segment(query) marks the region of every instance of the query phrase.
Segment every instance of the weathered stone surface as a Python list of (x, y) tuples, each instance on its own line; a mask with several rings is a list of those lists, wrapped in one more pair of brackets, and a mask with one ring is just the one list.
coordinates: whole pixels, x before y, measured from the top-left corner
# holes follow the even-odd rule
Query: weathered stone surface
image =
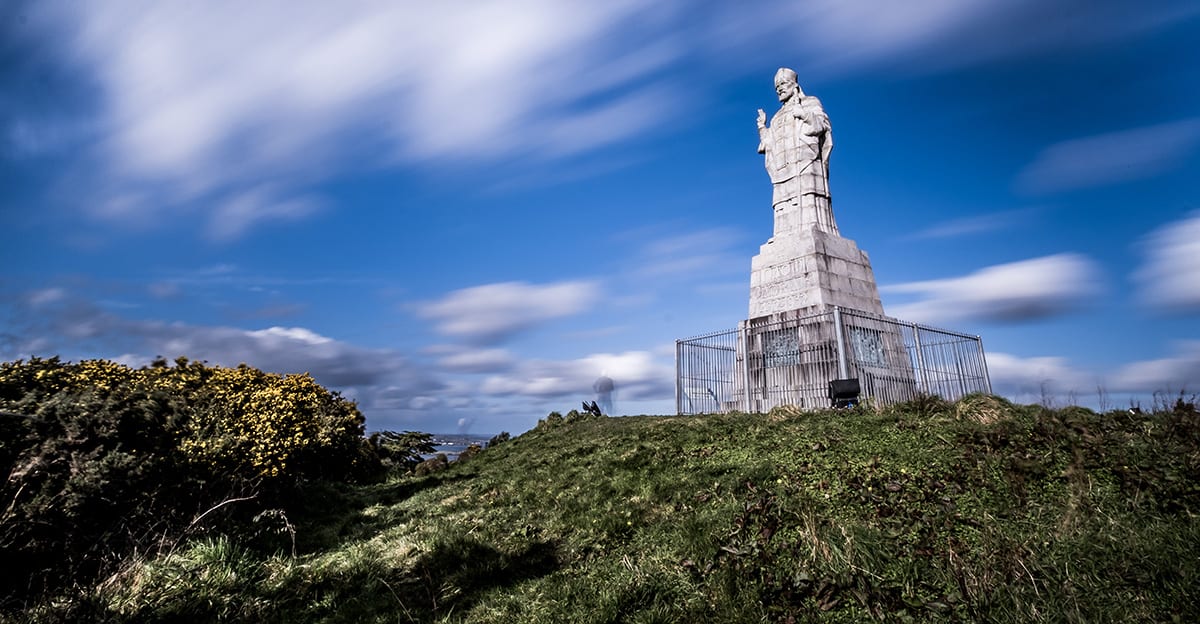
[(837, 234), (837, 227), (832, 214), (828, 180), (828, 163), (833, 144), (830, 122), (819, 100), (805, 94), (798, 85), (796, 72), (782, 67), (775, 76), (776, 91), (781, 107), (767, 126), (765, 111), (758, 110), (759, 152), (764, 154), (764, 162), (773, 186), (774, 226), (775, 236), (815, 228)]
[(752, 260), (749, 319), (797, 309), (802, 316), (827, 310), (835, 306), (883, 315), (883, 310), (869, 258), (853, 241), (819, 229), (811, 229), (775, 238), (762, 246), (759, 253)]

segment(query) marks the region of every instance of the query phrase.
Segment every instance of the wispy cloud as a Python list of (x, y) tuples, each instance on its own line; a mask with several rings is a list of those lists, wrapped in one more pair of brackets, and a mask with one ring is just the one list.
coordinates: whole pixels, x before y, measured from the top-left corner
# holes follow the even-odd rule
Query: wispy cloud
[(317, 212), (321, 206), (320, 201), (312, 197), (279, 197), (276, 189), (261, 186), (247, 189), (224, 201), (218, 205), (210, 218), (208, 232), (213, 239), (220, 241), (238, 238), (260, 222), (281, 222), (298, 220)]
[(1200, 210), (1182, 220), (1165, 225), (1153, 232), (1140, 245), (1146, 257), (1145, 263), (1134, 275), (1142, 298), (1146, 304), (1164, 311), (1182, 313), (1200, 313)]
[(716, 275), (726, 275), (732, 271), (742, 272), (748, 269), (748, 261), (734, 252), (733, 246), (743, 237), (736, 231), (726, 227), (692, 231), (653, 232), (649, 229), (626, 235), (633, 237), (649, 237), (637, 253), (633, 273), (645, 277), (659, 277), (670, 276), (674, 279), (709, 278)]
[(737, 46), (740, 50), (765, 48), (777, 57), (781, 48), (796, 57), (811, 59), (798, 67), (805, 74), (841, 74), (865, 67), (889, 66), (911, 74), (951, 70), (1010, 58), (1075, 49), (1118, 41), (1192, 18), (1200, 14), (1200, 8), (1188, 0), (1170, 0), (1150, 6), (1131, 3), (1064, 0), (1052, 3), (1023, 1), (957, 2), (953, 0), (916, 0), (900, 4), (845, 0), (812, 0), (805, 2), (780, 1), (756, 3), (752, 11), (741, 5), (729, 5), (711, 14), (711, 39), (716, 52)]
[(960, 277), (882, 286), (881, 290), (888, 293), (915, 294), (922, 298), (918, 301), (888, 306), (889, 315), (929, 323), (940, 323), (966, 319), (1005, 322), (1023, 322), (1059, 315), (1082, 306), (1102, 289), (1099, 273), (1091, 259), (1075, 254), (1060, 254), (987, 267), (965, 276)]
[(25, 298), (27, 303), (31, 306), (37, 308), (43, 307), (64, 300), (67, 296), (67, 291), (62, 288), (54, 287), (34, 291), (27, 294)]
[(1098, 404), (1090, 399), (1105, 400), (1098, 395), (1126, 394), (1147, 399), (1154, 393), (1196, 392), (1200, 387), (1200, 341), (1191, 340), (1175, 342), (1172, 354), (1162, 358), (1132, 362), (1107, 371), (1090, 371), (1062, 356), (1038, 356), (1026, 357), (1000, 352), (988, 352), (987, 363), (994, 392), (1018, 402), (1029, 403), (1048, 401), (1059, 406), (1069, 402), (1092, 403), (1094, 407), (1106, 407)]
[(798, 42), (823, 54), (821, 61), (808, 69), (822, 71), (821, 64), (843, 69), (873, 64), (889, 57), (921, 49), (937, 39), (965, 27), (981, 10), (979, 6), (947, 0), (919, 0), (902, 6), (867, 2), (841, 2), (834, 0), (821, 0), (811, 3), (778, 3), (775, 8), (786, 21), (779, 24), (787, 29), (799, 28), (803, 24), (809, 37), (799, 38)]
[[(1073, 0), (1062, 3), (920, 0), (891, 6), (865, 0), (762, 1), (751, 6), (710, 4), (701, 10), (681, 0), (564, 3), (553, 0), (480, 0), (466, 4), (372, 1), (337, 4), (298, 1), (157, 3), (123, 0), (84, 4), (51, 1), (28, 4), (29, 19), (19, 34), (20, 45), (73, 67), (96, 101), (80, 122), (30, 111), (0, 130), (14, 153), (40, 153), (64, 145), (63, 136), (94, 138), (98, 144), (77, 170), (95, 173), (87, 209), (97, 216), (125, 223), (140, 223), (213, 204), (225, 206), (210, 216), (209, 236), (228, 241), (255, 227), (312, 214), (312, 186), (344, 170), (345, 163), (383, 167), (399, 164), (462, 167), (466, 163), (570, 158), (657, 132), (681, 132), (688, 115), (662, 125), (662, 102), (677, 101), (680, 93), (704, 94), (704, 83), (675, 84), (664, 70), (685, 64), (718, 65), (728, 75), (759, 68), (758, 57), (769, 55), (814, 60), (798, 67), (806, 73), (843, 73), (878, 64), (901, 65), (914, 72), (959, 67), (1002, 57), (1111, 41), (1197, 15), (1196, 3), (1167, 0), (1151, 6)], [(258, 185), (270, 183), (276, 191), (249, 201)], [(732, 48), (761, 53), (726, 54)]]
[(593, 383), (602, 373), (613, 380), (622, 399), (632, 400), (655, 399), (669, 399), (673, 390), (674, 373), (672, 368), (648, 351), (629, 351), (615, 354), (606, 353), (594, 354), (578, 359), (561, 361), (533, 360), (525, 361), (509, 373), (486, 377), (478, 389), (482, 394), (500, 396), (521, 396), (539, 398), (570, 398), (591, 396)]
[(224, 365), (248, 364), (274, 372), (309, 372), (322, 383), (341, 388), (372, 386), (404, 380), (406, 386), (427, 391), (439, 384), (397, 353), (385, 350), (364, 348), (326, 337), (301, 327), (270, 327), (259, 330), (245, 330), (231, 327), (201, 326), (178, 323), (121, 320), (105, 328), (107, 341), (140, 346), (141, 353), (159, 355), (171, 358), (181, 355)]
[(1096, 388), (1099, 378), (1076, 367), (1064, 357), (1052, 356), (1023, 357), (1001, 352), (988, 352), (986, 358), (994, 393), (1025, 403), (1035, 402), (1051, 398), (1057, 399), (1066, 394), (1088, 392)]
[(446, 386), (440, 374), (394, 350), (367, 348), (324, 336), (307, 328), (275, 326), (253, 329), (130, 318), (108, 311), (84, 297), (58, 288), (32, 292), (6, 310), (21, 334), (0, 336), (0, 358), (7, 360), (32, 356), (103, 357), (138, 367), (159, 356), (172, 360), (180, 356), (227, 366), (243, 363), (276, 373), (310, 373), (320, 383), (342, 391), (359, 402), (366, 414), (387, 398), (387, 405), (408, 404), (417, 397), (439, 395)]
[(283, 186), (282, 201), (233, 201), (230, 215), (215, 215), (211, 229), (215, 237), (230, 238), (257, 224), (306, 213), (298, 196), (313, 181), (337, 172), (339, 161), (365, 159), (374, 164), (432, 159), (484, 160), (517, 155), (555, 157), (593, 149), (647, 130), (658, 113), (648, 104), (663, 97), (663, 86), (647, 78), (677, 59), (679, 50), (651, 30), (665, 10), (627, 1), (568, 6), (548, 0), (486, 0), (465, 6), (401, 2), (370, 2), (335, 6), (317, 2), (210, 3), (200, 6), (117, 1), (101, 7), (56, 3), (35, 6), (42, 41), (66, 42), (57, 49), (97, 85), (102, 142), (96, 157), (111, 197), (106, 217), (136, 219), (163, 209), (226, 196), (243, 197), (265, 179)]
[(510, 352), (504, 349), (494, 348), (479, 348), (449, 345), (438, 348), (430, 349), (431, 352), (440, 354), (436, 361), (439, 367), (450, 372), (461, 373), (500, 373), (512, 369), (517, 362), (517, 358)]
[(1200, 118), (1191, 118), (1173, 122), (1149, 126), (1066, 141), (1046, 147), (1019, 175), (1016, 182), (1018, 189), (1033, 193), (1045, 193), (1100, 186), (1150, 178), (1175, 168), (1200, 145)]
[(1200, 391), (1200, 341), (1192, 340), (1176, 342), (1174, 355), (1164, 358), (1134, 362), (1121, 368), (1111, 376), (1110, 383), (1112, 391), (1153, 393), (1157, 392)]
[(457, 290), (439, 300), (416, 305), (417, 313), (434, 321), (436, 329), (442, 334), (459, 337), (477, 344), (494, 344), (545, 322), (579, 313), (594, 305), (601, 295), (599, 284), (586, 281), (568, 281), (541, 285), (518, 282), (497, 283)]
[(1031, 209), (1022, 209), (977, 215), (936, 223), (905, 237), (910, 240), (918, 240), (956, 238), (965, 236), (995, 232), (1018, 227), (1031, 221), (1034, 215), (1035, 211)]

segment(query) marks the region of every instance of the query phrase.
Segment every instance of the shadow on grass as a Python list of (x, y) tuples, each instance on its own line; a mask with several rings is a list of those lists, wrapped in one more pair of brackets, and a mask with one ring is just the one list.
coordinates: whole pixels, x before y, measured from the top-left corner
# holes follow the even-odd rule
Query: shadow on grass
[[(553, 573), (560, 568), (555, 545), (549, 542), (536, 542), (515, 553), (507, 553), (468, 537), (455, 537), (438, 542), (416, 560), (413, 566), (403, 570), (362, 567), (352, 573), (323, 578), (300, 598), (296, 595), (266, 597), (275, 606), (266, 612), (241, 614), (261, 621), (388, 622), (428, 622), (446, 619), (453, 621), (470, 621), (467, 613), (492, 590), (506, 588)], [(171, 615), (208, 616), (213, 615), (206, 606), (193, 603), (186, 609)]]
[[(560, 568), (555, 544), (548, 542), (535, 542), (514, 553), (508, 553), (464, 536), (442, 540), (418, 558), (411, 567), (393, 568), (377, 560), (363, 560), (341, 571), (313, 571), (280, 586), (270, 582), (268, 570), (252, 565), (238, 568), (240, 574), (233, 587), (209, 587), (195, 575), (144, 591), (142, 599), (116, 610), (93, 594), (43, 610), (32, 622), (58, 624), (83, 621), (151, 624), (172, 622), (328, 622), (332, 623), (469, 621), (467, 613), (492, 590), (505, 588), (552, 573)], [(242, 560), (234, 549), (230, 563), (236, 566)]]
[(370, 537), (405, 519), (408, 513), (393, 507), (425, 490), (469, 478), (463, 475), (434, 474), (421, 478), (395, 483), (385, 483), (351, 486), (331, 486), (327, 484), (314, 484), (300, 495), (294, 508), (296, 528), (296, 545), (298, 554), (308, 554), (329, 549), (336, 549), (349, 542)]
[(451, 612), (462, 613), (470, 609), (487, 592), (493, 589), (511, 587), (524, 581), (541, 577), (559, 570), (555, 544), (548, 542), (533, 542), (517, 553), (510, 554), (470, 538), (459, 536), (435, 543), (432, 549), (418, 559), (411, 572), (419, 578), (419, 583), (409, 588), (408, 596), (414, 599), (413, 603), (427, 609), (426, 615), (437, 617)]

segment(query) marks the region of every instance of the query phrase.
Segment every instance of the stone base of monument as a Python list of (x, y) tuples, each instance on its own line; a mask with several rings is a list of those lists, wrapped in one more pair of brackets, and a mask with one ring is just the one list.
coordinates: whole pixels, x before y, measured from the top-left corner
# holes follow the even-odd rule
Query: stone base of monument
[(760, 253), (752, 259), (750, 306), (749, 318), (753, 320), (775, 314), (802, 316), (831, 309), (835, 306), (880, 315), (884, 313), (868, 255), (852, 240), (814, 227), (777, 236), (760, 247)]
[(864, 396), (891, 403), (910, 399), (918, 388), (902, 333), (886, 320), (868, 255), (852, 240), (816, 227), (778, 231), (752, 260), (750, 318), (739, 325), (738, 356), (747, 385), (734, 391), (743, 404), (736, 408), (762, 412), (781, 404), (807, 408), (829, 407), (828, 383), (834, 379), (858, 377)]
[(859, 380), (862, 395), (883, 404), (891, 404), (908, 400), (916, 396), (918, 389), (913, 363), (898, 322), (885, 317), (836, 308), (829, 311), (803, 315), (796, 311), (777, 313), (741, 322), (738, 329), (736, 361), (741, 373), (724, 409), (764, 412), (781, 405), (790, 405), (806, 409), (830, 407), (829, 382), (836, 379), (854, 378)]
[(776, 236), (752, 259), (750, 318), (740, 324), (739, 356), (744, 358), (746, 389), (749, 395), (740, 408), (763, 412), (778, 405), (793, 405), (803, 408), (829, 407), (828, 383), (835, 378), (858, 378), (865, 397), (889, 397), (888, 403), (909, 399), (917, 388), (902, 334), (886, 322), (869, 258), (853, 240), (813, 227)]

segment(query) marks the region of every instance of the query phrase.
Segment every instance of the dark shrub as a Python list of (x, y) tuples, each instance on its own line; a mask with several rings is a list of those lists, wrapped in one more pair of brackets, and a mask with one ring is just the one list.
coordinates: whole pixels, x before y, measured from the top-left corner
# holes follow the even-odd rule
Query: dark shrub
[(457, 461), (461, 462), (469, 460), (477, 456), (483, 451), (483, 447), (477, 444), (471, 444), (459, 454)]
[(448, 467), (449, 463), (447, 456), (443, 453), (438, 453), (435, 457), (421, 462), (415, 466), (414, 473), (418, 476), (424, 476), (444, 470)]
[(214, 367), (180, 358), (172, 368), (162, 361), (142, 370), (99, 359), (66, 364), (56, 358), (0, 363), (0, 468), (7, 476), (0, 488), (4, 509), (0, 524), (0, 608), (85, 582), (109, 571), (131, 552), (152, 553), (171, 547), (189, 535), (205, 530), (241, 531), (263, 509), (282, 508), (307, 483), (372, 477), (382, 467), (377, 454), (363, 437), (363, 418), (355, 404), (322, 387), (307, 375), (275, 375), (242, 365), (236, 368)]

